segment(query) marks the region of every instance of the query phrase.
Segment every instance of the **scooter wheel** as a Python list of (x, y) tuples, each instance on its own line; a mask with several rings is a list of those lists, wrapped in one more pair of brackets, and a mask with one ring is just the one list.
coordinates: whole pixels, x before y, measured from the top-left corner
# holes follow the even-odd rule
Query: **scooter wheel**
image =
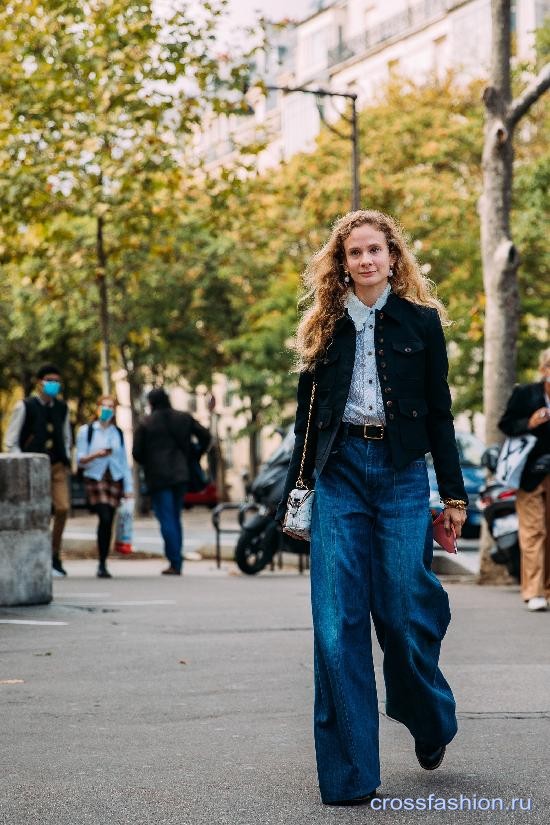
[(265, 530), (257, 534), (252, 533), (245, 530), (240, 537), (235, 548), (235, 561), (242, 572), (248, 575), (253, 575), (259, 572), (263, 569), (272, 561), (273, 556), (272, 547), (266, 546), (265, 537)]

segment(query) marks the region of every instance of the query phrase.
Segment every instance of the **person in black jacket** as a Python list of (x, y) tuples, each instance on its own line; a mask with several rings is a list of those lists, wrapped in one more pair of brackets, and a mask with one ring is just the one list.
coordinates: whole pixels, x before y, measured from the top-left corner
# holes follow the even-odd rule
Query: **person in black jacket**
[(153, 510), (159, 522), (164, 543), (165, 554), (169, 562), (169, 567), (163, 571), (163, 575), (181, 575), (183, 534), (181, 518), (184, 495), (190, 478), (190, 459), (198, 454), (193, 450), (192, 438), (196, 439), (200, 450), (204, 453), (210, 444), (211, 438), (209, 431), (197, 422), (190, 414), (173, 410), (167, 393), (162, 388), (152, 390), (147, 396), (152, 412), (135, 430), (132, 457), (144, 467), (146, 483), (151, 497)]
[(521, 555), (521, 595), (530, 611), (546, 611), (550, 594), (550, 536), (548, 530), (550, 510), (550, 347), (541, 353), (539, 364), (542, 381), (535, 383), (516, 387), (509, 400), (506, 410), (499, 423), (500, 429), (508, 436), (519, 436), (529, 433), (536, 437), (536, 441), (528, 455), (520, 480), (520, 488), (517, 492), (516, 505), (519, 523), (519, 532)]
[(53, 511), (52, 540), (52, 574), (59, 577), (67, 575), (61, 560), (62, 537), (70, 508), (69, 477), (72, 440), (68, 404), (59, 397), (62, 387), (61, 371), (56, 365), (48, 363), (39, 368), (36, 375), (36, 393), (19, 402), (14, 409), (6, 433), (6, 449), (10, 452), (26, 452), (43, 453), (49, 456), (51, 468), (51, 491)]
[(311, 592), (314, 633), (315, 693), (314, 726), (318, 774), (322, 802), (334, 805), (362, 804), (371, 800), (380, 782), (377, 697), (371, 646), (371, 615), (384, 658), (387, 715), (405, 724), (414, 738), (416, 756), (423, 769), (437, 769), (457, 729), (454, 697), (438, 666), (440, 645), (451, 617), (447, 595), (431, 571), (432, 533), (425, 452), (431, 451), (448, 530), (460, 535), (467, 503), (456, 444), (447, 375), (447, 355), (441, 319), (446, 317), (393, 218), (373, 210), (358, 210), (336, 221), (329, 241), (311, 260), (303, 276), (312, 302), (298, 326), (296, 345), (299, 362), (295, 445), (277, 518), (284, 521), (288, 495), (296, 483), (305, 446), (304, 476), (315, 484), (311, 530)]

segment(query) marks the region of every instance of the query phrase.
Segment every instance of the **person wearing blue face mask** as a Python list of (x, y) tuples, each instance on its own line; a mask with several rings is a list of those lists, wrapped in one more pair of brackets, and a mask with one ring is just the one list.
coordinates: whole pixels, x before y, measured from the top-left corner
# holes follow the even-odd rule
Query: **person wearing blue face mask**
[(122, 432), (115, 422), (116, 400), (113, 396), (103, 396), (98, 399), (97, 415), (95, 420), (79, 429), (77, 436), (77, 464), (83, 471), (89, 509), (98, 516), (97, 538), (99, 562), (97, 574), (98, 578), (112, 578), (106, 565), (111, 542), (114, 516), (122, 498), (133, 498), (133, 480), (128, 461)]
[(62, 389), (61, 370), (53, 364), (45, 364), (37, 371), (36, 393), (18, 403), (13, 412), (7, 429), (5, 443), (8, 452), (24, 452), (43, 453), (49, 456), (51, 467), (51, 490), (53, 509), (52, 546), (52, 572), (54, 576), (66, 576), (60, 557), (63, 532), (70, 507), (69, 486), (68, 482), (72, 441), (68, 406), (66, 402), (58, 397)]

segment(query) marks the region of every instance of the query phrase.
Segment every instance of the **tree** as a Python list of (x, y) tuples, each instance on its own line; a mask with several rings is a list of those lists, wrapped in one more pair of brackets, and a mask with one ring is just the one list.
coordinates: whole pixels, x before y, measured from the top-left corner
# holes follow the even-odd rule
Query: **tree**
[[(511, 63), (511, 0), (492, 0), (492, 33), (490, 85), (484, 90), (483, 99), (486, 109), (485, 132), (482, 162), (483, 178), (483, 192), (480, 201), (481, 239), (485, 301), (483, 390), (486, 438), (488, 444), (502, 441), (503, 437), (498, 428), (498, 422), (504, 410), (516, 380), (518, 335), (520, 322), (520, 297), (518, 275), (521, 257), (510, 232), (514, 160), (514, 134), (519, 122), (550, 86), (550, 63), (544, 65), (535, 78), (512, 100)], [(484, 583), (500, 581), (502, 574), (489, 559), (490, 540), (486, 528), (482, 535), (480, 580)]]
[(229, 101), (226, 89), (240, 89), (247, 61), (235, 62), (225, 72), (224, 98), (214, 92), (221, 69), (212, 49), (216, 25), (224, 7), (223, 0), (203, 3), (200, 12), (193, 15), (179, 3), (172, 4), (173, 10), (167, 18), (155, 17), (152, 0), (92, 0), (88, 3), (60, 0), (46, 4), (35, 0), (13, 0), (0, 11), (0, 166), (6, 195), (4, 228), (29, 225), (39, 217), (65, 215), (81, 219), (85, 235), (81, 249), (73, 252), (74, 265), (96, 288), (103, 392), (111, 391), (112, 284), (124, 295), (128, 273), (120, 268), (130, 249), (144, 250), (139, 237), (159, 223), (159, 215), (174, 220), (174, 199), (185, 190), (184, 145), (202, 115), (204, 96), (218, 110), (239, 108), (241, 95)]
[(511, 42), (511, 0), (492, 0), (492, 58), (490, 82), (483, 95), (486, 110), (485, 133), (482, 163), (483, 177), (483, 192), (480, 201), (481, 236), (484, 287), (485, 293), (484, 356), (484, 409), (486, 424), (486, 442), (493, 443), (503, 439), (497, 425), (516, 381), (517, 344), (520, 314), (520, 300), (518, 284), (519, 253), (512, 240), (510, 228), (514, 156), (514, 133), (519, 122), (550, 85), (550, 63), (546, 64), (516, 98), (512, 99), (510, 58)]

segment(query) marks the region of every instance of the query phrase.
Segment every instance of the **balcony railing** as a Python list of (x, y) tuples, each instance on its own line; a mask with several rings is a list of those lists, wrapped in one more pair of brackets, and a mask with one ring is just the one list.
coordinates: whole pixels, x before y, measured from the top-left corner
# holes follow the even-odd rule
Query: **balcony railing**
[(423, 0), (409, 8), (382, 21), (375, 26), (346, 41), (342, 41), (334, 48), (328, 51), (328, 66), (332, 67), (353, 57), (361, 55), (375, 48), (386, 41), (407, 34), (433, 19), (437, 18), (450, 9), (454, 4), (453, 0)]

